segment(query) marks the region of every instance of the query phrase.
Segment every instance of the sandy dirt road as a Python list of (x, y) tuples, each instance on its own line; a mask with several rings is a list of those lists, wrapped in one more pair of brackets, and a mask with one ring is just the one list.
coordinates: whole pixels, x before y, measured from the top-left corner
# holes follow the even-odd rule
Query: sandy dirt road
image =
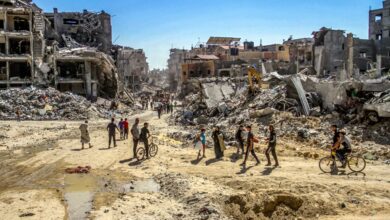
[[(80, 151), (80, 146), (78, 126), (82, 122), (16, 122), (6, 121), (0, 122), (0, 215), (2, 219), (271, 219), (390, 219), (390, 167), (379, 162), (368, 162), (365, 175), (342, 175), (332, 176), (321, 173), (318, 167), (318, 160), (298, 157), (295, 148), (287, 147), (294, 144), (282, 140), (278, 145), (281, 167), (275, 169), (264, 166), (263, 144), (256, 147), (262, 163), (256, 167), (253, 160), (248, 161), (247, 169), (243, 170), (239, 165), (243, 160), (235, 157), (235, 149), (227, 149), (223, 162), (214, 160), (213, 149), (207, 149), (207, 158), (196, 160), (197, 152), (190, 146), (182, 148), (181, 143), (166, 136), (168, 132), (184, 128), (166, 125), (166, 116), (159, 120), (154, 112), (146, 112), (142, 114), (130, 117), (130, 125), (137, 116), (143, 121), (150, 121), (152, 134), (156, 136), (159, 149), (158, 155), (154, 158), (140, 162), (132, 159), (132, 144), (130, 140), (120, 141), (117, 148), (107, 149), (108, 139), (105, 129), (107, 121), (90, 121), (90, 130), (93, 148)], [(90, 174), (65, 174), (64, 169), (69, 168), (90, 165), (92, 169)], [(322, 157), (328, 152), (316, 152)]]

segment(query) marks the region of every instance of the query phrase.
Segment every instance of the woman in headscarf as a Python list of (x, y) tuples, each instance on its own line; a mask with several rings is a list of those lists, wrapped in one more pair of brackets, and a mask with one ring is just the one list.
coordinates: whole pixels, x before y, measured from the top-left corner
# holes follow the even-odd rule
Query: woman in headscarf
[(223, 151), (225, 150), (224, 147), (223, 139), (224, 139), (219, 127), (217, 126), (216, 126), (213, 131), (212, 136), (214, 144), (214, 147), (216, 159), (221, 159), (224, 155)]

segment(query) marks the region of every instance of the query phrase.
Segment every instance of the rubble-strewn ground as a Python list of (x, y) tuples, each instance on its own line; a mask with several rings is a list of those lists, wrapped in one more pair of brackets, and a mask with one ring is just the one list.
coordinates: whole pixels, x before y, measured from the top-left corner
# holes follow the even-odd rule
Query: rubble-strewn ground
[[(2, 219), (63, 219), (67, 216), (80, 217), (80, 215), (68, 212), (75, 207), (81, 207), (83, 201), (87, 202), (86, 215), (94, 219), (273, 219), (390, 219), (390, 167), (381, 160), (367, 160), (366, 176), (348, 174), (333, 176), (321, 173), (318, 167), (318, 158), (328, 154), (327, 150), (285, 138), (277, 146), (282, 168), (264, 167), (263, 143), (256, 147), (262, 161), (262, 165), (254, 166), (254, 160), (249, 160), (247, 170), (241, 170), (239, 164), (243, 161), (235, 158), (235, 149), (227, 149), (224, 161), (214, 161), (213, 149), (208, 149), (206, 159), (195, 161), (197, 152), (186, 144), (168, 137), (168, 133), (191, 131), (182, 127), (167, 126), (167, 115), (158, 121), (154, 112), (146, 112), (131, 118), (131, 124), (135, 117), (140, 117), (142, 122), (148, 119), (151, 124), (152, 133), (158, 136), (159, 151), (157, 157), (140, 163), (130, 159), (132, 155), (132, 146), (129, 140), (119, 142), (118, 147), (107, 150), (106, 121), (90, 121), (91, 135), (94, 148), (80, 151), (79, 134), (78, 127), (80, 122), (47, 121), (38, 123), (26, 121), (21, 122), (5, 121), (0, 122), (1, 131), (0, 142), (0, 214)], [(91, 173), (82, 175), (76, 174), (65, 174), (65, 168), (88, 165), (92, 167)], [(79, 197), (72, 197), (71, 193), (75, 193)]]

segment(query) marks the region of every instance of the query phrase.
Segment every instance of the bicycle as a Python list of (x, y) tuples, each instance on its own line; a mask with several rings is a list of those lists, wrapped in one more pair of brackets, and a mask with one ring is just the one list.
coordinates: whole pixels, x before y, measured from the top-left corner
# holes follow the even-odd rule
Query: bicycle
[[(151, 142), (149, 144), (149, 155), (150, 157), (154, 157), (156, 156), (158, 152), (158, 148), (157, 144), (154, 143), (154, 138), (150, 138), (151, 140)], [(145, 147), (141, 147), (137, 149), (136, 153), (136, 157), (138, 161), (144, 160), (146, 155), (146, 151)]]
[[(341, 160), (335, 151), (331, 150), (331, 156), (323, 157), (325, 158), (320, 159), (319, 163), (319, 167), (322, 172), (327, 173), (331, 173), (335, 171), (338, 167), (342, 167), (343, 164)], [(365, 160), (362, 156), (358, 155), (352, 155), (349, 153), (345, 155), (346, 165), (348, 165), (348, 168), (355, 173), (361, 172), (365, 169), (366, 165), (366, 161)]]

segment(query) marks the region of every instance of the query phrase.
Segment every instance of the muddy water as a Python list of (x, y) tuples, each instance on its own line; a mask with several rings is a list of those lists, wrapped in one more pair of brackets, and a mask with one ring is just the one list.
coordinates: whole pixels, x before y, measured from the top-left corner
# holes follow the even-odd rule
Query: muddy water
[(92, 202), (94, 194), (97, 188), (97, 181), (92, 175), (88, 174), (73, 174), (65, 176), (65, 185), (64, 196), (66, 201), (67, 207), (68, 219), (73, 220), (86, 219), (90, 210), (92, 209)]
[(159, 192), (161, 187), (160, 186), (159, 184), (152, 179), (148, 179), (146, 180), (138, 181), (134, 181), (128, 184), (125, 184), (123, 187), (123, 191), (126, 192), (133, 192), (144, 193)]

